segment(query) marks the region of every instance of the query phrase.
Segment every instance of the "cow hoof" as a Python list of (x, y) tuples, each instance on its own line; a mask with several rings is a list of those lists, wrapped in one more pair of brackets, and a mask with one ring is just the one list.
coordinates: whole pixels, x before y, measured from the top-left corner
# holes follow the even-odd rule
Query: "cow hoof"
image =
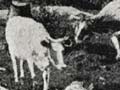
[(19, 80), (17, 79), (15, 79), (15, 83), (18, 83)]
[(119, 60), (120, 59), (120, 55), (117, 55), (116, 58), (116, 60)]
[(34, 87), (39, 84), (38, 83), (37, 81), (33, 81), (33, 85), (32, 83), (33, 87)]
[(56, 65), (57, 69), (62, 70), (62, 69), (67, 67), (67, 65), (66, 64), (62, 64), (60, 65)]
[(24, 74), (22, 74), (21, 73), (20, 78), (24, 78)]
[(24, 85), (24, 80), (22, 79), (20, 79), (20, 84), (23, 85)]
[(81, 44), (82, 42), (82, 40), (78, 40), (77, 39), (76, 44)]

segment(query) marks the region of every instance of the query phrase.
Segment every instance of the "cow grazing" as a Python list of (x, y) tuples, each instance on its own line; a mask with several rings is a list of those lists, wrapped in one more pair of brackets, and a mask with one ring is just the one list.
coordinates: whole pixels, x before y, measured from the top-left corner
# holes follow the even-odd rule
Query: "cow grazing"
[[(69, 39), (65, 37), (65, 38), (54, 39), (50, 37), (50, 36), (43, 25), (42, 24), (37, 22), (31, 18), (31, 14), (26, 12), (22, 13), (21, 8), (22, 10), (24, 9), (23, 6), (26, 7), (28, 4), (12, 2), (13, 6), (10, 8), (9, 17), (6, 26), (5, 34), (7, 43), (8, 43), (8, 47), (13, 65), (14, 74), (15, 82), (18, 82), (18, 76), (16, 60), (19, 60), (20, 62), (20, 77), (24, 77), (23, 62), (26, 60), (28, 64), (28, 65), (31, 75), (32, 80), (35, 76), (34, 68), (34, 64), (43, 72), (44, 90), (46, 90), (48, 89), (49, 81), (49, 77), (51, 62), (53, 66), (60, 70), (65, 67), (66, 67), (66, 65), (63, 60), (63, 54), (62, 52), (64, 49), (62, 42), (67, 39)], [(56, 53), (57, 61), (57, 65), (55, 62), (51, 57), (50, 53), (50, 49), (54, 50)], [(28, 12), (31, 10), (27, 9), (29, 10)]]
[[(6, 28), (6, 34), (5, 34), (9, 49), (9, 50), (11, 57), (13, 65), (14, 72), (15, 82), (18, 82), (18, 75), (17, 70), (16, 59), (17, 57), (20, 61), (20, 77), (24, 77), (23, 67), (23, 63), (25, 59), (26, 60), (31, 73), (31, 76), (32, 80), (35, 76), (34, 69), (34, 64), (42, 71), (43, 71), (44, 89), (45, 90), (47, 90), (48, 86), (49, 78), (49, 71), (50, 61), (56, 68), (61, 69), (64, 67), (66, 67), (66, 64), (64, 64), (62, 52), (64, 49), (64, 48), (61, 43), (65, 38), (58, 39), (56, 40), (51, 38), (44, 27), (41, 23), (38, 23), (34, 20), (30, 18), (18, 16), (13, 16), (15, 17), (10, 18), (7, 23)], [(53, 59), (50, 57), (49, 48), (51, 48), (56, 52), (57, 56), (58, 64), (56, 65)], [(43, 42), (47, 43), (47, 45), (43, 44)], [(48, 78), (48, 80), (45, 79)]]

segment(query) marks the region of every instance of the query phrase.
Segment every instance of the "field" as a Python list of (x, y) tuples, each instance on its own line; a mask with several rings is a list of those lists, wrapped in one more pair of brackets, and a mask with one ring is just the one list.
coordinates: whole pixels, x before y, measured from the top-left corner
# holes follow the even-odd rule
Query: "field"
[[(120, 62), (115, 60), (116, 51), (115, 50), (113, 47), (112, 43), (111, 43), (109, 34), (111, 34), (111, 32), (106, 32), (108, 33), (98, 33), (91, 36), (88, 40), (83, 42), (82, 44), (74, 45), (74, 46), (70, 48), (66, 48), (66, 49), (64, 52), (64, 58), (66, 65), (67, 63), (67, 68), (62, 71), (59, 71), (55, 68), (51, 67), (50, 88), (49, 90), (64, 90), (65, 87), (73, 81), (77, 80), (79, 81), (83, 81), (84, 83), (84, 87), (86, 87), (87, 88), (92, 82), (94, 86), (94, 90), (120, 90)], [(25, 74), (25, 78), (20, 79), (20, 82), (15, 84), (13, 74), (12, 64), (5, 39), (5, 27), (6, 21), (4, 20), (0, 20), (0, 67), (2, 67), (6, 68), (6, 71), (0, 71), (0, 85), (9, 89), (10, 90), (42, 90), (43, 84), (42, 75), (41, 71), (38, 70), (36, 66), (35, 69), (36, 75), (35, 80), (38, 82), (33, 88), (32, 81), (30, 78), (30, 74), (26, 61), (24, 64)], [(56, 27), (54, 29), (58, 30), (56, 25)], [(63, 23), (61, 23), (64, 25), (67, 25)], [(63, 26), (62, 28), (63, 28), (67, 26)], [(57, 36), (55, 32), (56, 38)], [(19, 67), (19, 63), (18, 61), (18, 65)], [(54, 28), (52, 27), (51, 27), (52, 29)], [(61, 29), (61, 28), (59, 29), (60, 31)]]

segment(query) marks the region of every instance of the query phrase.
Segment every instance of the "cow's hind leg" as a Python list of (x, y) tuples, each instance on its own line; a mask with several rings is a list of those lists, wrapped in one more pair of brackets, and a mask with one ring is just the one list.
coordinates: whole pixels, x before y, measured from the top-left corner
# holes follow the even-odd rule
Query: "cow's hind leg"
[(20, 77), (23, 78), (24, 76), (24, 74), (23, 63), (24, 62), (21, 58), (20, 63)]
[(12, 53), (11, 56), (13, 66), (14, 74), (15, 82), (18, 82), (18, 76), (17, 67), (17, 63), (15, 57), (14, 53), (13, 55)]
[(118, 60), (120, 57), (120, 49), (119, 42), (116, 36), (112, 36), (112, 38), (111, 39), (114, 46), (117, 52), (116, 59)]

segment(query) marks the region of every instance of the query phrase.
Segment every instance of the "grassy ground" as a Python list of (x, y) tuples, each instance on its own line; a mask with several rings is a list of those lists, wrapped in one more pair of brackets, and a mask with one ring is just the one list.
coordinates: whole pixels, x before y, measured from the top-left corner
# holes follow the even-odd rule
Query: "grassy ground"
[[(84, 87), (88, 87), (90, 83), (93, 83), (94, 85), (94, 90), (120, 90), (120, 62), (115, 60), (114, 56), (115, 58), (116, 53), (109, 39), (109, 38), (108, 34), (103, 34), (99, 35), (93, 35), (90, 39), (90, 40), (80, 45), (75, 45), (74, 47), (70, 48), (66, 48), (65, 52), (64, 53), (64, 58), (66, 65), (67, 63), (67, 68), (62, 71), (59, 71), (54, 68), (51, 68), (50, 88), (50, 90), (54, 90), (59, 89), (57, 90), (62, 90), (69, 84), (73, 81), (76, 80), (85, 82), (84, 83)], [(32, 81), (30, 78), (30, 73), (28, 69), (28, 67), (26, 63), (24, 63), (25, 74), (25, 78), (21, 79), (20, 78), (20, 83), (15, 83), (14, 80), (13, 74), (12, 63), (8, 52), (6, 43), (5, 38), (4, 32), (5, 22), (4, 20), (0, 20), (0, 67), (2, 67), (6, 68), (6, 72), (0, 71), (0, 85), (5, 87), (8, 88), (10, 89), (8, 90), (41, 90), (43, 85), (42, 77), (42, 73), (35, 67), (36, 76), (35, 80), (39, 83), (33, 87), (32, 85)], [(105, 43), (108, 42), (108, 44)]]

